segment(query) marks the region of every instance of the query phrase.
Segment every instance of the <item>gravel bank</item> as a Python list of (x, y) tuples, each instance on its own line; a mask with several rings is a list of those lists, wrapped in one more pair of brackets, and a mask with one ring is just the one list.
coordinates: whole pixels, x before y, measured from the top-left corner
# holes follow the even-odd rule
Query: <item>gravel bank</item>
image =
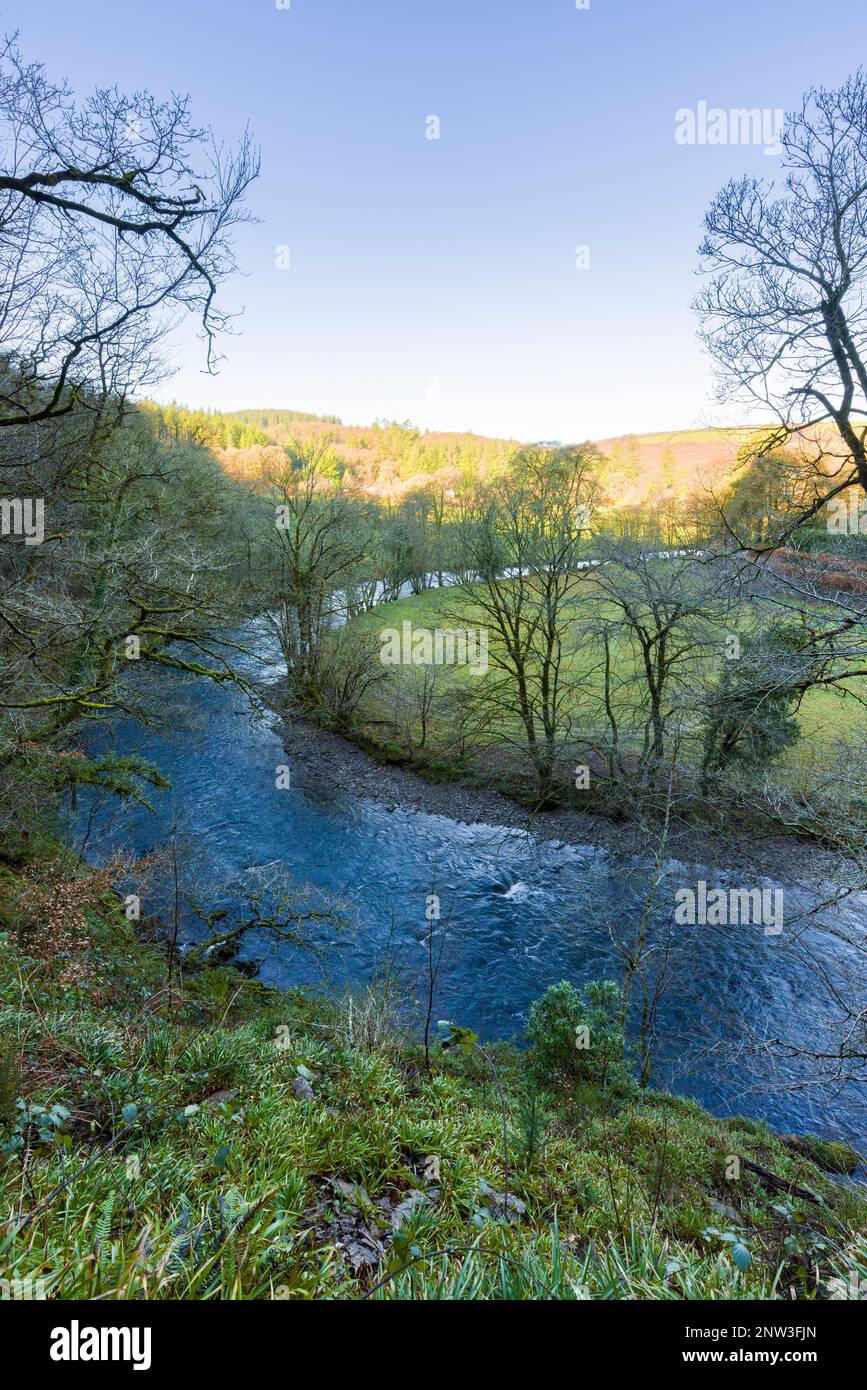
[[(407, 808), (452, 818), (463, 823), (492, 825), (529, 830), (541, 839), (598, 847), (619, 855), (651, 856), (655, 847), (634, 827), (613, 822), (602, 816), (570, 811), (530, 813), (498, 792), (463, 782), (433, 783), (411, 769), (382, 764), (358, 745), (305, 719), (289, 718), (281, 713), (284, 748), (307, 780), (340, 792), (376, 801), (390, 809)], [(673, 826), (665, 857), (730, 870), (742, 869), (771, 878), (817, 882), (836, 876), (842, 867), (840, 857), (811, 844), (777, 834), (760, 837), (754, 832), (729, 831), (724, 843), (699, 826)]]

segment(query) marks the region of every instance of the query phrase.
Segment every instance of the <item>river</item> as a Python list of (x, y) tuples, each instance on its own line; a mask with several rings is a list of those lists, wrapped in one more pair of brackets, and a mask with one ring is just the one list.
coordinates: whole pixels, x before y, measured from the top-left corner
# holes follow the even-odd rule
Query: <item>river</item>
[[(87, 747), (144, 753), (171, 780), (172, 791), (153, 793), (154, 810), (105, 804), (97, 793), (83, 789), (71, 823), (89, 859), (100, 862), (121, 845), (144, 851), (164, 844), (177, 817), (182, 886), (210, 902), (231, 902), (252, 873), (280, 868), (314, 909), (336, 904), (351, 923), (337, 938), (326, 926), (315, 931), (324, 955), (311, 958), (288, 944), (247, 937), (245, 955), (262, 960), (261, 977), (268, 985), (319, 984), (332, 989), (369, 980), (391, 960), (404, 975), (411, 995), (424, 970), (427, 897), (435, 887), (448, 935), (435, 1012), (476, 1030), (483, 1039), (521, 1036), (531, 1001), (563, 978), (576, 983), (619, 974), (612, 935), (634, 932), (646, 890), (647, 869), (639, 860), (597, 848), (537, 840), (521, 831), (475, 825), (356, 797), (292, 768), (289, 788), (277, 788), (276, 768), (287, 764), (276, 717), (237, 690), (168, 671), (157, 676), (164, 726), (146, 729), (125, 720), (95, 728)], [(811, 1084), (812, 1063), (761, 1050), (770, 1039), (821, 1051), (840, 1035), (839, 1008), (817, 978), (817, 963), (844, 1000), (854, 1001), (863, 988), (865, 960), (855, 943), (863, 939), (867, 902), (861, 895), (825, 914), (837, 935), (809, 927), (793, 932), (787, 923), (819, 898), (819, 887), (785, 884), (787, 929), (778, 937), (754, 927), (679, 927), (671, 934), (673, 887), (703, 876), (724, 886), (744, 882), (713, 867), (669, 863), (651, 922), (655, 941), (671, 941), (670, 979), (660, 1006), (653, 1083), (697, 1099), (715, 1114), (738, 1113), (765, 1120), (778, 1131), (817, 1133), (867, 1148), (867, 1094), (855, 1080), (819, 1088)], [(281, 674), (272, 640), (258, 624), (249, 635), (258, 655), (245, 659), (249, 674), (261, 681)], [(143, 899), (144, 913), (165, 913), (168, 900), (151, 887)], [(184, 935), (200, 936), (202, 928), (185, 908)], [(748, 886), (777, 886), (758, 878)]]

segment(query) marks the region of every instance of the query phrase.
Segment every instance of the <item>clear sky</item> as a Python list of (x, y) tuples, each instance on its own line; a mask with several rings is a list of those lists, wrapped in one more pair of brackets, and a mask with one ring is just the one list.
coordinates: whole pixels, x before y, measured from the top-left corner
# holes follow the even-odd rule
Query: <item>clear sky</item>
[[(287, 10), (265, 0), (0, 0), (5, 30), (19, 29), (22, 51), (83, 92), (96, 84), (190, 93), (194, 118), (232, 140), (249, 120), (262, 150), (263, 172), (251, 195), (259, 225), (243, 229), (238, 246), (245, 275), (229, 284), (225, 301), (245, 310), (217, 379), (202, 374), (202, 354), (188, 334), (176, 340), (177, 373), (159, 395), (193, 406), (294, 408), (339, 415), (347, 422), (408, 418), (423, 427), (565, 441), (720, 422), (691, 309), (703, 212), (715, 190), (733, 174), (776, 175), (779, 165), (759, 144), (678, 144), (675, 116), (683, 108), (791, 108), (812, 83), (838, 84), (867, 52), (867, 11), (863, 0), (597, 0), (579, 11), (574, 0), (291, 0)], [(277, 269), (279, 246), (289, 246), (290, 269)], [(577, 269), (576, 248), (589, 247), (589, 268)], [(429, 116), (440, 121), (440, 139), (427, 139)]]

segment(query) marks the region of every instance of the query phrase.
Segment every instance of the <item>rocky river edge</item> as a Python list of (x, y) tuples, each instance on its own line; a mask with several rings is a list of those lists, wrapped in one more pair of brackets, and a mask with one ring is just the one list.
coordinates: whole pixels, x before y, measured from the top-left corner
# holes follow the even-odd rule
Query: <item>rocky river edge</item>
[[(390, 811), (401, 809), (448, 817), (458, 822), (522, 830), (544, 841), (598, 848), (621, 858), (653, 856), (655, 849), (638, 827), (595, 814), (566, 810), (529, 811), (497, 790), (478, 786), (467, 780), (434, 783), (410, 767), (382, 762), (350, 738), (324, 728), (309, 719), (287, 713), (278, 689), (269, 689), (266, 702), (280, 716), (280, 736), (285, 750), (308, 785), (380, 803)], [(728, 827), (723, 842), (715, 832), (694, 823), (673, 823), (670, 830), (664, 858), (688, 864), (816, 886), (854, 879), (858, 867), (850, 860), (812, 842), (789, 836)]]

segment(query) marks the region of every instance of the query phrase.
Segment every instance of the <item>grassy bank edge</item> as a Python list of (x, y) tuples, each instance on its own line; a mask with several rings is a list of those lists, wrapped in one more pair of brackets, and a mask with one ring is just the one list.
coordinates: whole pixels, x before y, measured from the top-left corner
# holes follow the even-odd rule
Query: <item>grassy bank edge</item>
[(58, 849), (41, 850), (28, 863), (0, 869), (0, 1035), (2, 1039), (0, 1276), (14, 1292), (16, 1280), (62, 1298), (704, 1298), (841, 1297), (867, 1275), (867, 1202), (754, 1120), (714, 1118), (690, 1101), (651, 1091), (623, 1098), (529, 1087), (520, 1050), (499, 1044), (490, 1051), (506, 1098), (510, 1172), (503, 1172), (502, 1118), (497, 1089), (478, 1055), (437, 1051), (430, 1075), (388, 992), (374, 986), (349, 1002), (302, 992), (279, 993), (226, 967), (209, 966), (168, 979), (166, 950), (148, 927), (126, 921), (106, 876), (74, 866)]

